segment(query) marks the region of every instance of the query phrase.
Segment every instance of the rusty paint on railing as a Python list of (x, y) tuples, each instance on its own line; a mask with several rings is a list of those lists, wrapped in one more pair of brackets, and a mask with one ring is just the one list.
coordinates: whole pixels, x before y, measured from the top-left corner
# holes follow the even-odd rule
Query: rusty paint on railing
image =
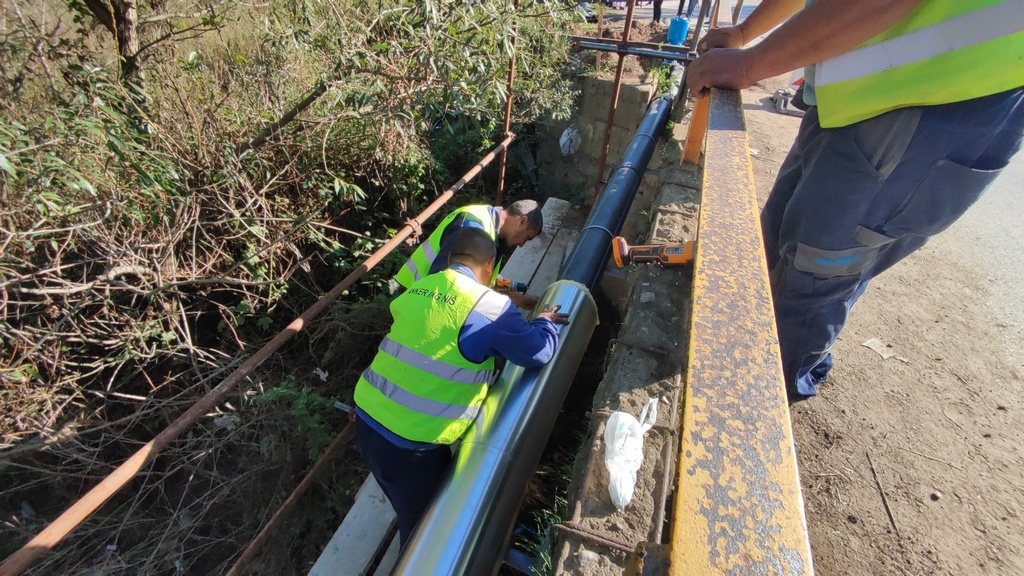
[(670, 575), (754, 574), (805, 575), (813, 571), (771, 297), (760, 231), (757, 202), (739, 93), (735, 91), (712, 89), (695, 265), (689, 353), (672, 530)]

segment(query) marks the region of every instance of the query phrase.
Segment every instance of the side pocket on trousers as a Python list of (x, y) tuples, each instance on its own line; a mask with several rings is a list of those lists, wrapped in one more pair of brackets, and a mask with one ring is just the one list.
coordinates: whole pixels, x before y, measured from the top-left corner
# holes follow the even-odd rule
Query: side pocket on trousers
[(882, 232), (887, 236), (894, 238), (907, 234), (930, 236), (943, 231), (962, 215), (981, 195), (1002, 170), (977, 170), (943, 159), (933, 166), (928, 173), (909, 194), (905, 200), (894, 212), (882, 227)]

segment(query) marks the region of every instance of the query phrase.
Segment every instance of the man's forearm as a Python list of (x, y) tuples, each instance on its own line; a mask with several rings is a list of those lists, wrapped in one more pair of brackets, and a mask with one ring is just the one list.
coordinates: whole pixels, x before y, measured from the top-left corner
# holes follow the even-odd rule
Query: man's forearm
[[(818, 0), (798, 13), (757, 45), (750, 48), (748, 60), (749, 72), (755, 81), (780, 74), (845, 53), (889, 28), (919, 5), (923, 0)], [(790, 2), (793, 0), (775, 0), (781, 2)]]
[(745, 20), (738, 25), (743, 37), (743, 45), (747, 44), (756, 38), (770, 31), (781, 23), (785, 21), (804, 7), (806, 0), (763, 0)]

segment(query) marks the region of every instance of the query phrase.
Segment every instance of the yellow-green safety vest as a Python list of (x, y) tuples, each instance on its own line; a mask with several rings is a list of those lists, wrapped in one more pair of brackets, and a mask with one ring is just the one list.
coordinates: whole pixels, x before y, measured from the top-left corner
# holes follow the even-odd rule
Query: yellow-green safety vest
[(902, 107), (943, 104), (968, 100), (1024, 86), (1024, 0), (925, 0), (915, 10), (884, 32), (854, 50), (816, 65), (814, 85), (820, 124), (826, 128), (846, 126)]
[[(405, 288), (409, 288), (413, 283), (427, 276), (432, 265), (440, 250), (441, 239), (448, 226), (460, 215), (466, 214), (473, 218), (481, 223), (485, 232), (497, 243), (498, 231), (490, 212), (490, 207), (486, 205), (470, 205), (456, 209), (443, 220), (424, 242), (419, 245), (395, 277), (396, 281)], [(500, 263), (496, 262), (492, 281), (497, 278)]]
[(493, 357), (478, 364), (462, 356), (458, 343), (459, 331), (473, 310), (495, 321), (508, 302), (508, 298), (491, 290), (462, 273), (448, 269), (431, 275), (417, 282), (391, 303), (391, 310), (394, 320), (391, 330), (382, 342), (372, 364), (362, 373), (355, 390), (355, 403), (373, 418), (393, 432), (409, 440), (439, 444), (450, 444), (462, 436), (479, 411), (495, 374)]

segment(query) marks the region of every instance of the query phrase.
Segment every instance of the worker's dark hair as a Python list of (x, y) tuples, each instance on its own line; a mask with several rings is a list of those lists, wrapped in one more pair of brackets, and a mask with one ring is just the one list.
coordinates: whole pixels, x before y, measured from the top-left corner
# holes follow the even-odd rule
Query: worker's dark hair
[(525, 199), (513, 203), (506, 208), (509, 214), (515, 216), (526, 216), (529, 228), (533, 231), (539, 234), (543, 231), (543, 218), (541, 208), (537, 202), (533, 200)]
[(494, 241), (484, 230), (473, 227), (463, 227), (456, 231), (452, 237), (449, 258), (449, 263), (459, 263), (474, 266), (483, 265), (496, 258), (496, 246)]

